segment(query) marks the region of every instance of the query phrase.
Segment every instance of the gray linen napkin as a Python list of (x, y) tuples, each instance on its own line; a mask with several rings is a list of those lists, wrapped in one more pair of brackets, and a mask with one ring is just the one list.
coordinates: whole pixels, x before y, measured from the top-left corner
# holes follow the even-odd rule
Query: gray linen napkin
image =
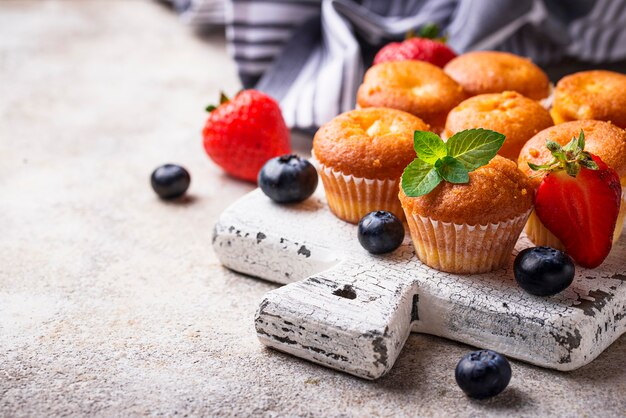
[(407, 31), (431, 22), (439, 24), (448, 37), (448, 44), (459, 53), (471, 50), (503, 50), (530, 57), (539, 64), (550, 64), (568, 57), (590, 62), (609, 62), (626, 59), (626, 0), (359, 0), (177, 0), (188, 20), (201, 23), (200, 15), (194, 16), (191, 10), (216, 10), (223, 3), (228, 43), (245, 87), (253, 87), (266, 92), (279, 100), (288, 126), (302, 129), (314, 129), (338, 114), (354, 107), (357, 88), (376, 51), (387, 42), (402, 39)]

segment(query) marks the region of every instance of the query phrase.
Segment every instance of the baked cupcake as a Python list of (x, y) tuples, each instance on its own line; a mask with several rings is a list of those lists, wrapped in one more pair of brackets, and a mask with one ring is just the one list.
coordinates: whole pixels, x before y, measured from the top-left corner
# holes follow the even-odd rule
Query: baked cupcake
[(314, 136), (313, 150), (330, 209), (339, 218), (352, 223), (358, 223), (363, 216), (371, 211), (382, 210), (390, 211), (402, 220), (403, 214), (397, 195), (399, 180), (403, 170), (414, 158), (413, 141), (413, 132), (429, 130), (429, 126), (420, 119), (408, 113), (393, 109), (379, 108), (364, 108), (343, 113), (321, 127)]
[(550, 93), (550, 85), (548, 77), (541, 69), (526, 58), (509, 53), (493, 51), (475, 51), (458, 56), (447, 64), (443, 69), (447, 74), (463, 87), (466, 93), (470, 96), (489, 93), (497, 93), (507, 91), (515, 91), (533, 100), (541, 100), (547, 98)]
[[(585, 150), (599, 157), (605, 163), (617, 172), (622, 186), (622, 201), (614, 234), (614, 242), (618, 239), (621, 233), (626, 215), (626, 131), (608, 122), (589, 120), (582, 120), (563, 123), (546, 129), (540, 132), (528, 141), (521, 150), (518, 162), (520, 170), (530, 177), (534, 190), (538, 187), (544, 175), (536, 172), (529, 167), (528, 163), (540, 165), (550, 162), (553, 158), (546, 146), (546, 141), (550, 140), (558, 143), (563, 146), (570, 142), (573, 137), (578, 137), (582, 129), (585, 139)], [(564, 246), (541, 222), (534, 213), (530, 216), (525, 230), (530, 240), (537, 245), (544, 245), (563, 250)]]
[(430, 125), (433, 131), (439, 132), (443, 130), (448, 112), (466, 97), (462, 88), (439, 68), (427, 62), (407, 60), (408, 61), (386, 62), (373, 66), (366, 72), (364, 80), (357, 93), (357, 102), (360, 107), (386, 107), (402, 110), (417, 116)]
[(601, 70), (580, 72), (566, 76), (558, 82), (554, 92), (554, 99), (551, 113), (556, 124), (577, 120), (597, 120), (608, 121), (622, 128), (626, 128), (626, 75), (614, 72)]
[[(482, 273), (500, 268), (509, 260), (513, 249), (531, 210), (533, 201), (533, 190), (529, 178), (521, 172), (513, 161), (496, 155), (497, 147), (490, 156), (481, 151), (481, 155), (489, 162), (468, 172), (464, 183), (459, 176), (442, 181), (429, 192), (416, 191), (406, 179), (411, 173), (411, 164), (403, 175), (399, 196), (407, 221), (417, 257), (425, 264), (435, 269), (453, 273)], [(448, 157), (443, 157), (434, 167), (452, 163), (446, 162)], [(472, 131), (465, 131), (467, 137), (471, 139)], [(419, 149), (417, 161), (421, 161)]]
[(516, 161), (520, 151), (524, 144), (538, 132), (553, 125), (552, 119), (549, 112), (536, 101), (527, 98), (516, 92), (508, 91), (503, 93), (485, 94), (472, 97), (462, 102), (449, 113), (447, 118), (444, 136), (449, 137), (460, 131), (473, 128), (483, 128), (493, 130), (504, 134), (506, 138), (503, 145), (497, 154)]

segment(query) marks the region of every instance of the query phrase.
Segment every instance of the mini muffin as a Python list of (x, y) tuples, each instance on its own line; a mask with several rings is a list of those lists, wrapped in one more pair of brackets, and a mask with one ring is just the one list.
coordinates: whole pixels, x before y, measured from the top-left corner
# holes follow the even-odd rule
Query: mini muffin
[[(582, 129), (585, 134), (585, 150), (596, 155), (617, 172), (622, 185), (622, 201), (614, 236), (614, 242), (618, 239), (621, 233), (626, 215), (626, 131), (608, 122), (586, 120), (563, 123), (546, 129), (540, 132), (528, 141), (521, 150), (518, 162), (519, 168), (530, 177), (535, 189), (539, 186), (544, 174), (535, 172), (528, 167), (528, 162), (540, 165), (550, 162), (553, 158), (546, 146), (546, 141), (551, 140), (565, 146), (574, 137), (578, 137)], [(564, 246), (540, 221), (533, 212), (530, 217), (526, 228), (526, 232), (530, 240), (537, 245), (545, 245), (564, 250)]]
[(576, 73), (563, 78), (558, 82), (554, 92), (554, 100), (551, 112), (556, 124), (577, 120), (597, 120), (608, 121), (622, 128), (626, 128), (626, 75), (610, 71), (597, 70)]
[(313, 152), (320, 168), (319, 173), (323, 184), (330, 209), (339, 218), (352, 223), (358, 223), (363, 216), (371, 211), (382, 210), (390, 211), (402, 220), (403, 214), (397, 195), (399, 181), (404, 169), (415, 157), (413, 146), (413, 135), (416, 130), (427, 131), (430, 127), (420, 119), (408, 113), (397, 110), (384, 108), (364, 108), (343, 113), (321, 127), (316, 133), (313, 143)]
[(445, 136), (449, 137), (458, 132), (473, 128), (483, 128), (500, 132), (506, 136), (505, 142), (497, 154), (516, 161), (522, 147), (530, 138), (540, 131), (553, 125), (552, 119), (549, 112), (536, 101), (527, 98), (516, 92), (507, 91), (503, 93), (489, 94), (483, 94), (467, 99), (452, 110), (446, 119)]
[(525, 224), (532, 207), (534, 194), (531, 182), (526, 175), (519, 170), (514, 162), (496, 155), (488, 164), (469, 173), (469, 182), (465, 184), (454, 184), (443, 181), (428, 194), (418, 197), (408, 197), (400, 187), (399, 197), (404, 210), (417, 256), (424, 263), (436, 269), (453, 273), (482, 273), (500, 268), (509, 260), (514, 246)]
[(434, 132), (441, 132), (445, 124), (445, 120), (449, 111), (466, 97), (462, 88), (439, 68), (426, 62), (406, 60), (408, 61), (388, 62), (379, 64), (372, 67), (366, 72), (364, 80), (357, 93), (357, 103), (361, 108), (372, 107), (386, 107), (402, 110), (419, 117), (431, 126)]
[(444, 67), (444, 71), (458, 83), (462, 86), (469, 96), (490, 93), (497, 93), (507, 91), (515, 91), (534, 100), (541, 100), (547, 98), (550, 93), (550, 84), (547, 75), (529, 59), (509, 53), (493, 51), (476, 51), (461, 55), (451, 61)]

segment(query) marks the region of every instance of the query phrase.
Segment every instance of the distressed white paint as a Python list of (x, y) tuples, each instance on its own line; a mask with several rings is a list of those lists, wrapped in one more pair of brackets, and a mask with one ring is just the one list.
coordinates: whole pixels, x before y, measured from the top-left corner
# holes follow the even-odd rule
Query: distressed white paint
[[(541, 366), (561, 370), (571, 370), (589, 363), (626, 330), (626, 239), (621, 239), (603, 265), (594, 271), (578, 268), (573, 286), (555, 297), (545, 298), (529, 295), (516, 285), (512, 271), (513, 255), (507, 267), (492, 273), (477, 275), (454, 275), (430, 269), (415, 257), (408, 235), (403, 245), (393, 253), (380, 256), (370, 255), (358, 244), (355, 226), (337, 219), (329, 212), (321, 190), (303, 204), (278, 206), (257, 190), (240, 199), (224, 212), (214, 228), (214, 248), (222, 263), (233, 270), (286, 285), (268, 293), (261, 303), (255, 319), (258, 336), (264, 344), (317, 363), (369, 379), (377, 379), (391, 368), (410, 332), (422, 332), (441, 336), (480, 347), (493, 349), (509, 356)], [(531, 245), (523, 236), (516, 245), (516, 251)]]

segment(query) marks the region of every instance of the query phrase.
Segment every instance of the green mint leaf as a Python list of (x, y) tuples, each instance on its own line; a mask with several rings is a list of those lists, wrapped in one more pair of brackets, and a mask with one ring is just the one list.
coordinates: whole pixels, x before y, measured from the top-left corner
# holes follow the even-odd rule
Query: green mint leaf
[(462, 163), (454, 158), (449, 156), (446, 156), (439, 160), (435, 164), (435, 168), (437, 172), (445, 181), (458, 184), (461, 183), (469, 183), (469, 178), (468, 171)]
[(468, 171), (472, 171), (488, 163), (497, 153), (503, 144), (506, 135), (493, 131), (480, 128), (465, 130), (457, 133), (448, 139), (446, 143), (449, 156), (453, 157), (465, 166)]
[(414, 131), (414, 148), (419, 158), (423, 161), (431, 165), (435, 164), (437, 160), (446, 156), (447, 154), (447, 148), (444, 142), (438, 135), (428, 131)]
[(441, 181), (441, 177), (433, 165), (427, 163), (418, 158), (417, 158), (407, 166), (404, 171), (401, 180), (402, 189), (407, 196), (412, 197), (418, 197), (426, 194), (433, 190)]

